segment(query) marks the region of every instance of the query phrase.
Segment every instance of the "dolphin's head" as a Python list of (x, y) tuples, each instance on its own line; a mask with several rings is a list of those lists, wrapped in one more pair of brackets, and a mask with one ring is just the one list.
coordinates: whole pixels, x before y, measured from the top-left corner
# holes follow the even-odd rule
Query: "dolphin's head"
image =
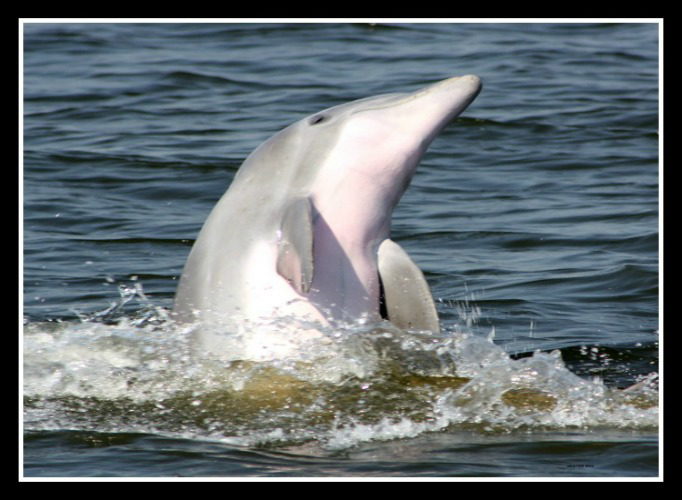
[(371, 194), (367, 191), (351, 192), (354, 200), (361, 201), (360, 195), (365, 192), (377, 201), (386, 201), (389, 213), (406, 188), (420, 159), (428, 146), (448, 122), (457, 117), (473, 100), (481, 89), (480, 77), (469, 75), (443, 80), (411, 93), (394, 93), (365, 98), (341, 104), (307, 116), (282, 130), (266, 141), (251, 154), (238, 173), (236, 178), (251, 178), (257, 184), (271, 181), (274, 175), (285, 197), (314, 195), (321, 188), (332, 188), (340, 194), (344, 186), (356, 179), (391, 188), (381, 193)]
[(309, 116), (300, 122), (301, 126), (320, 129), (324, 128), (339, 127), (338, 121), (344, 121), (344, 126), (356, 133), (369, 133), (379, 139), (384, 131), (390, 134), (402, 134), (421, 139), (426, 147), (446, 124), (457, 116), (470, 104), (480, 91), (482, 86), (480, 78), (474, 74), (446, 79), (411, 93), (393, 93), (364, 98), (336, 106)]
[[(316, 208), (325, 215), (331, 225), (341, 230), (352, 222), (356, 228), (362, 226), (371, 233), (368, 238), (385, 237), (392, 211), (408, 185), (425, 150), (446, 124), (459, 115), (472, 101), (481, 90), (481, 80), (478, 76), (468, 75), (444, 80), (411, 93), (382, 95), (349, 102), (308, 116), (295, 125), (304, 157), (300, 159), (301, 168), (307, 170), (304, 176), (311, 181), (306, 187), (314, 198)], [(338, 224), (333, 223), (338, 214)]]

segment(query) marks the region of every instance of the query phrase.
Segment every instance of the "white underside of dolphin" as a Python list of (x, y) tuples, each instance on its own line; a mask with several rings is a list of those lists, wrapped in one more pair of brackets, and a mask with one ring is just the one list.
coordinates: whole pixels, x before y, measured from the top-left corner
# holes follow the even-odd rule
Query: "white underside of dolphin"
[(410, 94), (391, 94), (358, 100), (316, 113), (294, 123), (264, 142), (245, 160), (228, 189), (207, 218), (193, 246), (178, 285), (173, 314), (178, 321), (228, 330), (246, 322), (250, 324), (281, 318), (316, 322), (322, 325), (388, 319), (399, 328), (438, 331), (440, 322), (425, 277), (401, 247), (390, 239), (391, 213), (406, 189), (425, 150), (441, 129), (467, 107), (481, 89), (480, 79), (472, 75), (450, 78)]

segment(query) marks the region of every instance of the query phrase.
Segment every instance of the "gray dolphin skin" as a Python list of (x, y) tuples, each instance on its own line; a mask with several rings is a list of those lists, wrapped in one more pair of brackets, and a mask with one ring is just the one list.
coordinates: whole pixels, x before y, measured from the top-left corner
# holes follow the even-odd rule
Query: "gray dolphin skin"
[(188, 257), (175, 297), (173, 316), (177, 321), (230, 328), (240, 322), (270, 321), (274, 318), (295, 318), (331, 326), (360, 320), (379, 321), (385, 318), (401, 329), (440, 331), (438, 318), (429, 287), (421, 271), (400, 246), (389, 238), (392, 212), (406, 189), (425, 150), (439, 132), (471, 103), (482, 87), (478, 76), (469, 75), (449, 78), (412, 93), (380, 95), (339, 105), (303, 118), (268, 139), (246, 158), (228, 189), (207, 218)]

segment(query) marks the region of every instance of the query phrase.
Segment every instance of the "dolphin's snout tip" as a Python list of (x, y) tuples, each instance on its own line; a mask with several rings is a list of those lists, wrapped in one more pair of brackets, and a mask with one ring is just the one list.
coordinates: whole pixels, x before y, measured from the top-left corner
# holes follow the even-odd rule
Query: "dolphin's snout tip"
[(479, 76), (472, 74), (466, 74), (468, 75), (454, 76), (440, 82), (435, 85), (436, 88), (444, 89), (457, 89), (465, 92), (474, 94), (475, 95), (479, 93), (482, 87), (482, 81)]
[(470, 74), (469, 75), (465, 75), (460, 77), (455, 77), (462, 83), (464, 83), (469, 85), (475, 88), (479, 88), (482, 87), (482, 81), (480, 77), (476, 75)]

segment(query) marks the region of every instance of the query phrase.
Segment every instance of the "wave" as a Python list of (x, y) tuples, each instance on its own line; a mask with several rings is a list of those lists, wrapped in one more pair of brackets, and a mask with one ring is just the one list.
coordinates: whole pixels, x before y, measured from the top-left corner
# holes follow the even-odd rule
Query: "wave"
[[(122, 290), (122, 301), (100, 312), (81, 316), (78, 321), (27, 322), (24, 326), (23, 381), (25, 430), (83, 429), (110, 432), (144, 432), (245, 445), (289, 446), (312, 442), (329, 449), (343, 449), (365, 441), (409, 438), (427, 433), (467, 429), (482, 433), (539, 432), (553, 430), (606, 428), (651, 431), (658, 427), (658, 388), (656, 372), (640, 377), (639, 383), (626, 391), (607, 386), (599, 376), (579, 376), (567, 367), (559, 350), (512, 358), (489, 337), (468, 333), (465, 327), (453, 327), (438, 335), (427, 332), (406, 332), (385, 324), (349, 325), (345, 328), (320, 330), (321, 336), (314, 340), (292, 337), (287, 326), (277, 323), (249, 327), (237, 332), (224, 332), (227, 347), (220, 357), (206, 355), (194, 347), (192, 328), (174, 324), (165, 309), (152, 304), (139, 286)], [(258, 358), (247, 354), (284, 339), (294, 348), (285, 355)], [(133, 315), (124, 306), (136, 299), (141, 305)]]

